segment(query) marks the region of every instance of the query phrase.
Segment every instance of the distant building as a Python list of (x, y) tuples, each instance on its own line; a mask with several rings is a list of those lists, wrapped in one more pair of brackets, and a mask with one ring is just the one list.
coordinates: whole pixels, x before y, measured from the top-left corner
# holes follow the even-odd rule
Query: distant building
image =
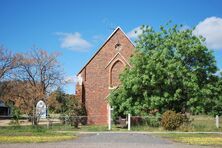
[(108, 108), (109, 106), (108, 101), (108, 97), (110, 92), (118, 87), (120, 83), (119, 78), (119, 74), (123, 71), (126, 66), (130, 67), (129, 59), (133, 53), (135, 47), (127, 36), (120, 27), (117, 27), (107, 40), (88, 62), (80, 71), (77, 75), (79, 80), (76, 86), (76, 95), (85, 105), (87, 113), (88, 119), (88, 124), (107, 124), (108, 120)]
[(9, 117), (11, 114), (11, 108), (5, 105), (5, 104), (1, 99), (0, 101), (0, 117)]

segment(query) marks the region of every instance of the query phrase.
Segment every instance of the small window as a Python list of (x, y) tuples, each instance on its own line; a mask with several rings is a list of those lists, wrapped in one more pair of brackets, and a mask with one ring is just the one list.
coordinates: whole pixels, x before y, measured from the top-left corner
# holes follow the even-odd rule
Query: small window
[(115, 45), (115, 49), (118, 51), (119, 51), (123, 48), (122, 47), (120, 43), (118, 43)]

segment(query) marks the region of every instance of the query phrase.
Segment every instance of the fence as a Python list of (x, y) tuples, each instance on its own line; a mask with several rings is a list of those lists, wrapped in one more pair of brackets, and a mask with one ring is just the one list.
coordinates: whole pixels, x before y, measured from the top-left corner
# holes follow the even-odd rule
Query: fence
[[(153, 116), (132, 116), (129, 114), (124, 117), (120, 117), (112, 118), (111, 112), (108, 117), (103, 115), (85, 116), (70, 116), (52, 115), (45, 118), (40, 118), (38, 121), (38, 125), (43, 127), (48, 128), (59, 130), (74, 130), (79, 129), (87, 131), (103, 131), (112, 130), (114, 131), (119, 130), (123, 130), (128, 131), (126, 130), (137, 131), (165, 131), (161, 125), (161, 117)], [(189, 125), (180, 127), (179, 131), (214, 132), (222, 131), (222, 117), (215, 117), (204, 115), (197, 116), (189, 116), (189, 121), (190, 121)], [(25, 116), (18, 120), (19, 125), (24, 126), (32, 125), (31, 117)], [(0, 119), (0, 126), (8, 126), (15, 125), (15, 122), (11, 119)]]
[[(128, 115), (124, 117), (126, 118), (118, 117), (113, 121), (114, 125), (118, 125), (116, 126), (122, 128), (127, 128), (128, 130), (137, 131), (164, 131), (163, 127), (161, 125), (161, 117), (155, 116), (131, 116), (129, 113)], [(195, 116), (188, 116), (188, 120), (189, 119), (186, 124), (181, 125), (177, 130), (186, 132), (190, 131), (191, 132), (222, 132), (222, 117), (217, 116), (215, 117), (204, 115), (197, 115)]]
[[(50, 128), (61, 126), (59, 127), (75, 127), (89, 125), (93, 125), (96, 123), (100, 124), (101, 126), (102, 122), (106, 127), (107, 125), (107, 116), (102, 115), (88, 116), (71, 116), (55, 115), (51, 115), (44, 118), (40, 118), (40, 116), (37, 120), (38, 125), (43, 126)], [(33, 124), (33, 122), (32, 122), (34, 118), (31, 116), (22, 116), (17, 121), (12, 118), (0, 118), (0, 126), (11, 126), (15, 125), (28, 126)]]

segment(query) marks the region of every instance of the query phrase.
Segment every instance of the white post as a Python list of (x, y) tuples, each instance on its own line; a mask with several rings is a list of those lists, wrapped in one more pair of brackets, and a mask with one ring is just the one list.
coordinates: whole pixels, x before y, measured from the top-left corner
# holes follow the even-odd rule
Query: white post
[(108, 130), (111, 130), (111, 126), (112, 120), (111, 115), (113, 114), (111, 112), (112, 110), (110, 106), (108, 108)]
[(219, 128), (219, 117), (220, 116), (216, 115), (216, 127)]
[(131, 119), (130, 121), (131, 117), (131, 114), (128, 114), (128, 131), (130, 131), (131, 127)]

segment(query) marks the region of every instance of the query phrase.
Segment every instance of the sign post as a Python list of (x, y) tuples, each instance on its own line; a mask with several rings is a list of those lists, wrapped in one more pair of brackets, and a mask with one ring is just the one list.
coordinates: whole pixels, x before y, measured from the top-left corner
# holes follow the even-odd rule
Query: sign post
[(131, 119), (131, 114), (128, 114), (128, 131), (132, 130), (131, 129), (131, 122), (130, 117)]
[(216, 127), (219, 128), (219, 117), (220, 116), (216, 115)]
[(108, 109), (108, 130), (111, 130), (112, 120), (112, 110), (114, 109), (109, 106)]

